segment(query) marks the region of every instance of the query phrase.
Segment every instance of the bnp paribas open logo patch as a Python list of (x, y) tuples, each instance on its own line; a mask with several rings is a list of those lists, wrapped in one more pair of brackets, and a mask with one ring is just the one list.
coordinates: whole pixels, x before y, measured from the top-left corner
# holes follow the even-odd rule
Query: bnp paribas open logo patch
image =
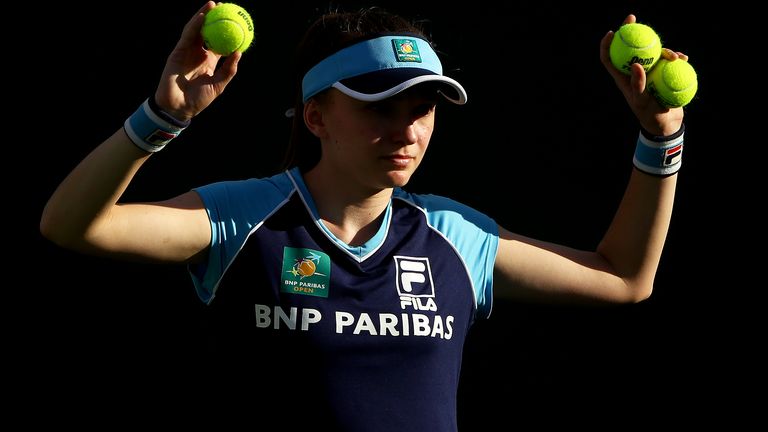
[(392, 41), (397, 61), (402, 62), (416, 62), (421, 63), (422, 61), (418, 47), (417, 42), (411, 39), (393, 39)]
[(330, 259), (328, 255), (322, 252), (306, 248), (297, 248), (285, 247), (283, 256), (281, 292), (322, 297), (328, 297), (330, 276)]

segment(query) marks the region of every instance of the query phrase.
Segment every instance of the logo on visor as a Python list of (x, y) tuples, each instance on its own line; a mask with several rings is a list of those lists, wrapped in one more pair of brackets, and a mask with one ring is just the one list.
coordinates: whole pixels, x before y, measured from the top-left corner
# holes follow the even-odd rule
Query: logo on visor
[(420, 63), (422, 62), (416, 41), (412, 39), (393, 39), (392, 42), (397, 61), (402, 62), (415, 62)]

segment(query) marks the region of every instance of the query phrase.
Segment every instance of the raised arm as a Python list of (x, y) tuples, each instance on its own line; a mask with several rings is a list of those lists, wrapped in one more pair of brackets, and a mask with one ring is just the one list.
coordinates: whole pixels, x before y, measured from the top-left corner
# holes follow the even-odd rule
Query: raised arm
[[(64, 179), (50, 198), (43, 212), (40, 224), (41, 233), (50, 240), (64, 247), (88, 253), (155, 261), (186, 262), (201, 258), (210, 243), (210, 228), (206, 212), (198, 195), (191, 191), (169, 200), (160, 202), (127, 204), (118, 202), (136, 173), (152, 153), (139, 147), (128, 135), (124, 126), (97, 147)], [(168, 58), (152, 103), (151, 112), (160, 112), (180, 129), (219, 96), (236, 73), (239, 53), (230, 56), (216, 69), (220, 56), (204, 49), (200, 29), (206, 12), (216, 5), (210, 0), (188, 21), (176, 46)]]
[[(669, 226), (673, 205), (677, 174), (661, 176), (653, 175), (634, 169), (622, 200), (612, 222), (595, 251), (583, 251), (527, 238), (500, 228), (500, 242), (495, 268), (495, 292), (498, 297), (519, 299), (588, 302), (636, 302), (647, 298), (652, 292), (654, 280)], [(645, 92), (646, 75), (642, 66), (634, 64), (630, 75), (624, 75), (612, 66), (608, 52), (613, 33), (609, 32), (602, 40), (600, 46), (601, 61), (616, 83), (647, 135), (662, 141), (681, 134), (683, 125), (683, 108), (666, 109), (660, 106), (651, 95)], [(685, 55), (667, 50), (663, 54), (666, 59), (677, 61), (688, 61)], [(629, 15), (624, 22), (635, 22), (635, 15)]]

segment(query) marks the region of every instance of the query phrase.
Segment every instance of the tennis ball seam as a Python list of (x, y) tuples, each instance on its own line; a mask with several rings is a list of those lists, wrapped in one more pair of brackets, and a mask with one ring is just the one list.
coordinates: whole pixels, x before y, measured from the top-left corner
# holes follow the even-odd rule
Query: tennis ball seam
[(623, 73), (630, 74), (632, 64), (638, 63), (648, 72), (659, 59), (661, 55), (661, 41), (659, 36), (654, 29), (647, 25), (639, 23), (628, 23), (621, 26), (615, 33), (609, 48), (609, 53), (612, 64)]
[(207, 12), (201, 31), (206, 48), (220, 55), (230, 55), (236, 51), (243, 52), (248, 49), (253, 41), (254, 33), (253, 23), (247, 11), (239, 5), (232, 3), (221, 3)]
[(635, 49), (647, 49), (652, 48), (657, 44), (655, 39), (651, 40), (648, 44), (640, 46), (641, 45), (636, 45), (632, 42), (625, 38), (624, 32), (619, 32), (618, 34), (622, 42), (629, 47)]
[(240, 43), (238, 46), (239, 49), (246, 40), (246, 32), (240, 23), (234, 20), (228, 18), (224, 18), (205, 24), (204, 28), (213, 25), (232, 24), (234, 29), (235, 28), (240, 31), (238, 35), (239, 37)]
[(698, 88), (698, 78), (695, 70), (690, 64), (683, 60), (678, 60), (670, 61), (662, 58), (648, 76), (647, 87), (648, 91), (658, 100), (660, 104), (666, 107), (679, 107), (687, 105), (696, 95)]

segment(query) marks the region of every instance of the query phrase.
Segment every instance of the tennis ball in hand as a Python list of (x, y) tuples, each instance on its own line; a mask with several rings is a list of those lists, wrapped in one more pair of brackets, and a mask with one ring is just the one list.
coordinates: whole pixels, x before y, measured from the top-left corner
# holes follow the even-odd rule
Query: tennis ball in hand
[(223, 56), (227, 56), (236, 51), (244, 52), (250, 45), (254, 36), (254, 27), (251, 17), (245, 9), (235, 3), (220, 3), (206, 13), (201, 32), (206, 48)]
[(697, 75), (694, 69), (688, 61), (679, 59), (671, 61), (664, 59), (660, 59), (647, 76), (646, 89), (656, 98), (660, 105), (667, 107), (679, 107), (684, 106), (690, 102), (696, 94), (698, 87)]
[(644, 24), (638, 23), (629, 23), (621, 26), (615, 33), (609, 49), (610, 58), (612, 63), (617, 69), (626, 74), (631, 74), (631, 64), (636, 63), (641, 64), (647, 73), (653, 67), (660, 57), (662, 48), (660, 39), (657, 33), (650, 27)]

